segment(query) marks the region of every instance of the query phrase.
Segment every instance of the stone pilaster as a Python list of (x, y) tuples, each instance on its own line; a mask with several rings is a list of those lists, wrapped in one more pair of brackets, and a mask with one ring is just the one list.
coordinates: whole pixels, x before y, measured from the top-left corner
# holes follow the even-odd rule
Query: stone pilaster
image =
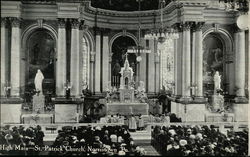
[(201, 23), (197, 23), (195, 27), (195, 42), (192, 44), (195, 44), (195, 61), (194, 59), (195, 64), (195, 68), (193, 69), (195, 72), (195, 84), (197, 88), (196, 91), (195, 96), (197, 100), (199, 99), (203, 100), (203, 58), (202, 41), (203, 41), (202, 36), (202, 28), (204, 24), (203, 22), (199, 22)]
[(11, 33), (11, 70), (10, 74), (11, 82), (11, 96), (15, 97), (19, 97), (20, 95), (20, 88), (21, 80), (20, 82), (21, 60), (21, 28), (20, 30), (21, 20), (18, 18), (11, 18), (11, 26), (12, 24)]
[(102, 63), (103, 63), (102, 68), (102, 90), (105, 91), (108, 84), (109, 78), (109, 51), (109, 40), (108, 31), (106, 30), (104, 30), (102, 44), (103, 44), (103, 48)]
[(156, 54), (155, 52), (155, 92), (158, 93), (160, 92), (160, 57), (157, 52)]
[(98, 29), (97, 32), (95, 39), (96, 39), (96, 46), (95, 61), (95, 69), (94, 84), (94, 91), (96, 94), (100, 94), (101, 93), (101, 89), (100, 85), (101, 81), (100, 79), (101, 75), (101, 37), (100, 32)]
[(92, 52), (90, 54), (90, 89), (93, 93), (94, 89), (94, 80), (95, 66), (94, 67), (95, 61), (95, 54), (96, 53)]
[(57, 53), (57, 61), (56, 78), (56, 95), (59, 96), (63, 96), (65, 95), (65, 91), (64, 86), (67, 81), (66, 78), (66, 69), (67, 64), (66, 53), (66, 38), (65, 19), (58, 19), (58, 35), (57, 46), (58, 44)]
[(246, 54), (245, 49), (245, 30), (240, 30), (236, 32), (237, 40), (235, 43), (236, 44), (235, 61), (235, 78), (236, 96), (235, 100), (237, 103), (246, 102), (247, 102), (247, 100), (245, 96), (245, 74), (246, 70), (245, 63), (246, 59), (245, 61)]
[(3, 96), (5, 95), (5, 91), (4, 87), (5, 87), (7, 82), (9, 81), (8, 74), (9, 69), (8, 64), (8, 35), (7, 22), (7, 18), (1, 18), (1, 86), (1, 96)]
[(149, 67), (148, 72), (148, 93), (153, 93), (151, 94), (155, 93), (155, 68), (154, 64), (155, 58), (154, 54), (155, 56), (155, 46), (154, 46), (156, 41), (154, 40), (149, 40), (149, 48), (151, 49), (151, 53), (149, 54), (148, 61), (148, 69)]
[(183, 32), (183, 41), (182, 58), (182, 93), (182, 100), (187, 99), (189, 100), (191, 95), (190, 94), (190, 88), (191, 82), (190, 78), (191, 68), (191, 61), (190, 63), (191, 57), (191, 46), (190, 39), (191, 41), (190, 35), (190, 31), (191, 23), (190, 23), (187, 22), (182, 24)]
[(70, 76), (70, 81), (72, 86), (71, 91), (71, 95), (77, 97), (80, 95), (80, 75), (79, 71), (80, 61), (80, 45), (79, 28), (80, 24), (78, 20), (79, 19), (72, 19), (70, 20), (71, 24), (71, 51)]

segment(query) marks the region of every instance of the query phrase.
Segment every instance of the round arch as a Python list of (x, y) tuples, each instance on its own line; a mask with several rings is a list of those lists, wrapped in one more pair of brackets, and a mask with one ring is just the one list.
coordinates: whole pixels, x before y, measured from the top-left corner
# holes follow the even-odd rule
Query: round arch
[(226, 52), (231, 52), (229, 53), (233, 52), (233, 50), (234, 44), (233, 39), (229, 32), (227, 30), (220, 28), (217, 30), (215, 28), (211, 28), (207, 30), (203, 33), (203, 40), (205, 39), (207, 35), (213, 32), (216, 33), (220, 34), (220, 36), (224, 44), (225, 44)]
[(203, 33), (203, 42), (205, 38), (212, 33), (213, 33), (215, 34), (214, 38), (215, 37), (221, 41), (223, 46), (223, 53), (225, 58), (225, 62), (223, 64), (223, 74), (225, 77), (224, 83), (227, 83), (226, 88), (230, 95), (234, 93), (234, 84), (235, 84), (233, 80), (234, 80), (234, 64), (232, 60), (232, 58), (235, 52), (234, 51), (234, 42), (233, 38), (230, 33), (226, 30), (222, 28), (217, 28), (219, 29), (214, 28), (210, 28)]
[(34, 24), (30, 25), (30, 26), (26, 28), (22, 34), (21, 39), (21, 43), (23, 44), (20, 44), (24, 47), (26, 43), (26, 42), (32, 33), (36, 31), (37, 29), (41, 28), (48, 30), (52, 35), (52, 36), (55, 40), (56, 41), (57, 41), (58, 35), (56, 29), (51, 26), (47, 24), (43, 24), (43, 25), (44, 26), (40, 27), (36, 24)]
[(138, 41), (138, 40), (135, 35), (129, 32), (124, 32), (126, 33), (122, 32), (120, 32), (112, 36), (111, 40), (110, 38), (109, 47), (109, 52), (112, 53), (112, 47), (113, 43), (115, 40), (116, 39), (121, 36), (127, 36), (133, 39), (137, 46), (139, 42)]
[[(52, 39), (54, 42), (54, 47), (53, 45), (54, 51), (53, 51), (56, 55), (57, 51), (57, 39), (58, 37), (56, 29), (51, 26), (47, 24), (43, 24), (41, 28), (37, 23), (34, 23), (26, 28), (23, 32), (21, 38), (21, 47), (22, 59), (22, 63), (23, 65), (21, 69), (22, 73), (21, 79), (21, 83), (23, 87), (22, 91), (24, 92), (27, 88), (28, 91), (32, 87), (30, 83), (31, 80), (29, 79), (31, 72), (30, 74), (29, 57), (29, 53), (30, 48), (29, 43), (32, 37), (42, 30), (46, 31)], [(48, 78), (49, 81), (54, 82), (55, 80), (54, 76), (55, 78), (56, 68), (54, 62), (52, 65), (54, 70), (50, 71), (53, 73), (52, 78)], [(50, 84), (54, 87), (54, 83)], [(46, 84), (45, 84), (45, 86), (51, 86)], [(53, 58), (55, 59), (55, 55)]]

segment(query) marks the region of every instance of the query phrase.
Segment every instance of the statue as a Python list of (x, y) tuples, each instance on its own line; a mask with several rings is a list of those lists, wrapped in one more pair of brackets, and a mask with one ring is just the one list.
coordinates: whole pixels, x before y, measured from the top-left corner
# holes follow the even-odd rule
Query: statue
[(40, 69), (38, 69), (36, 74), (34, 82), (36, 91), (39, 92), (37, 91), (42, 92), (42, 84), (44, 77)]
[(214, 77), (214, 91), (222, 89), (221, 88), (221, 84), (220, 86), (221, 82), (221, 74), (220, 76), (218, 71), (216, 71)]

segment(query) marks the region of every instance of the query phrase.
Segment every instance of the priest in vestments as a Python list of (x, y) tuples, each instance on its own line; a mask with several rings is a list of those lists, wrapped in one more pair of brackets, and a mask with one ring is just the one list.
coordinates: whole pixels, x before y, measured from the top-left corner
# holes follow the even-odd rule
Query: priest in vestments
[(129, 119), (129, 131), (134, 132), (136, 131), (137, 127), (137, 122), (135, 117), (134, 116), (133, 114)]

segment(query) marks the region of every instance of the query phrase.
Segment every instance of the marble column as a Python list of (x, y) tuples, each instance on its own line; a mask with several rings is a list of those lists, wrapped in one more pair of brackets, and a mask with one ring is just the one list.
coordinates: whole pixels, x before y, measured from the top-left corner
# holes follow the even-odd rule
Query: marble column
[(11, 33), (11, 70), (10, 74), (11, 82), (11, 96), (15, 97), (19, 97), (20, 95), (20, 85), (21, 81), (20, 80), (21, 60), (21, 49), (20, 51), (21, 45), (21, 31), (20, 27), (21, 21), (19, 18), (11, 18), (11, 22), (12, 26)]
[(94, 75), (95, 65), (94, 67), (95, 61), (95, 54), (96, 53), (92, 52), (90, 54), (90, 89), (93, 93), (94, 91)]
[[(146, 84), (146, 53), (142, 53), (140, 54), (142, 58), (142, 60), (140, 62), (140, 69), (139, 73), (140, 79), (139, 81), (143, 81), (145, 86), (145, 89), (147, 89)], [(141, 44), (145, 49), (146, 45), (146, 40), (142, 40), (141, 43)]]
[(191, 65), (190, 61), (191, 59), (191, 55), (190, 50), (191, 52), (190, 33), (190, 24), (188, 23), (184, 23), (183, 26), (183, 41), (182, 58), (182, 92), (182, 97), (185, 98), (190, 98), (190, 81)]
[(96, 35), (96, 46), (95, 61), (95, 68), (94, 83), (94, 91), (96, 94), (100, 94), (101, 92), (100, 84), (101, 82), (100, 78), (101, 76), (101, 38), (99, 30)]
[(56, 76), (56, 95), (59, 96), (63, 96), (65, 95), (65, 91), (64, 86), (67, 81), (66, 78), (66, 69), (67, 64), (66, 55), (66, 34), (65, 23), (65, 19), (59, 19), (58, 22), (58, 32), (57, 49), (57, 53)]
[(197, 85), (197, 89), (195, 95), (197, 97), (202, 98), (203, 96), (203, 55), (202, 44), (203, 40), (202, 35), (202, 31), (201, 29), (203, 25), (203, 23), (199, 23), (196, 25), (195, 38), (195, 58), (194, 62), (196, 62), (195, 69), (195, 77), (196, 75), (195, 84)]
[(80, 40), (79, 35), (79, 27), (80, 23), (79, 23), (78, 19), (71, 19), (71, 55), (70, 72), (70, 81), (72, 86), (71, 91), (71, 95), (76, 97), (80, 95), (80, 75), (79, 71), (80, 59), (80, 49), (79, 44)]
[(151, 53), (149, 54), (148, 61), (148, 69), (149, 67), (148, 72), (148, 93), (152, 93), (152, 95), (155, 91), (155, 66), (153, 66), (154, 64), (155, 56), (154, 56), (156, 52), (155, 53), (155, 48), (154, 46), (156, 41), (154, 40), (149, 40), (149, 46), (151, 50)]
[(176, 53), (178, 53), (177, 49), (178, 51), (178, 39), (174, 39), (174, 84), (175, 82), (174, 90), (174, 94), (175, 96), (178, 95), (178, 91), (177, 93), (178, 89), (177, 87), (178, 81), (178, 72), (177, 67), (178, 63), (177, 65), (178, 61), (178, 58), (177, 60), (178, 54)]
[(5, 94), (4, 87), (5, 87), (7, 82), (9, 81), (8, 74), (9, 67), (8, 66), (8, 30), (6, 25), (7, 23), (7, 18), (1, 18), (1, 89), (0, 93), (1, 91), (1, 96), (4, 96)]
[(109, 74), (109, 45), (108, 47), (109, 43), (108, 45), (109, 41), (109, 38), (106, 32), (104, 33), (105, 35), (103, 37), (103, 48), (102, 63), (103, 63), (102, 70), (102, 76), (103, 74), (102, 79), (102, 90), (105, 91), (107, 86), (108, 86), (109, 76), (110, 72)]
[(237, 33), (238, 42), (237, 40), (236, 43), (236, 49), (237, 47), (235, 54), (235, 85), (237, 89), (236, 94), (237, 97), (240, 98), (245, 98), (245, 56), (246, 58), (245, 53), (245, 31), (243, 30), (239, 30)]
[[(191, 79), (191, 85), (196, 85), (197, 80), (196, 79), (196, 59), (197, 61), (196, 56), (196, 42), (195, 37), (196, 39), (196, 34), (195, 29), (192, 29), (192, 41), (191, 39), (192, 43), (192, 48), (190, 49), (192, 49), (191, 53), (192, 53), (191, 69), (192, 73), (190, 74), (192, 74)], [(197, 93), (195, 89), (192, 90), (191, 88), (191, 95), (193, 96), (197, 94), (195, 93)]]
[(176, 94), (178, 97), (182, 95), (182, 79), (183, 75), (182, 74), (182, 65), (183, 63), (181, 62), (182, 58), (183, 37), (183, 32), (180, 31), (179, 34), (179, 38), (177, 40), (177, 54), (175, 62), (176, 60), (176, 68), (177, 72), (176, 75), (177, 83), (175, 85), (177, 88)]
[(160, 92), (160, 57), (157, 52), (156, 54), (155, 52), (155, 92), (158, 93)]

